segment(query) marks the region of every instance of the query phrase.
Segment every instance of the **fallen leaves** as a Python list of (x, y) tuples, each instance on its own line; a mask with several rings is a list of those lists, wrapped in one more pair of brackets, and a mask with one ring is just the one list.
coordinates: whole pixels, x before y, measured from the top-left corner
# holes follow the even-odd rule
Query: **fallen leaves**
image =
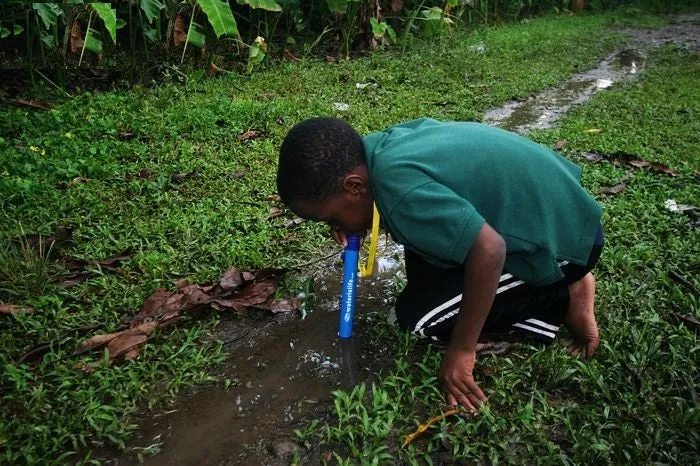
[(61, 190), (65, 190), (76, 185), (86, 183), (90, 180), (89, 179), (84, 177), (75, 177), (68, 183), (64, 182), (56, 184), (54, 187), (57, 189)]
[(185, 181), (194, 179), (198, 176), (198, 172), (195, 170), (188, 173), (177, 173), (172, 175), (171, 177), (171, 181), (173, 184), (177, 184), (181, 183)]
[(58, 226), (53, 235), (47, 236), (39, 234), (30, 234), (14, 238), (11, 241), (20, 247), (31, 247), (39, 250), (42, 254), (47, 256), (50, 252), (71, 247), (73, 243), (72, 238), (73, 229), (70, 227), (66, 227)]
[(0, 304), (0, 315), (11, 315), (19, 313), (24, 313), (29, 314), (33, 313), (37, 310), (28, 306), (21, 305), (5, 304)]
[(633, 154), (631, 154), (621, 151), (619, 151), (612, 154), (602, 154), (595, 152), (586, 152), (572, 153), (573, 156), (585, 159), (586, 160), (595, 162), (604, 160), (613, 162), (615, 164), (625, 164), (637, 168), (647, 168), (653, 172), (663, 174), (674, 177), (679, 174), (663, 163), (646, 160)]
[(568, 144), (568, 140), (559, 140), (554, 147), (554, 150), (558, 150), (557, 151), (561, 150)]
[(163, 289), (158, 289), (146, 299), (140, 312), (129, 321), (129, 328), (112, 333), (96, 335), (82, 342), (80, 348), (75, 354), (106, 346), (111, 360), (121, 357), (128, 359), (136, 357), (143, 344), (151, 338), (155, 330), (172, 325), (183, 319), (186, 313), (195, 314), (210, 308), (243, 312), (251, 308), (265, 310), (276, 313), (293, 311), (301, 305), (301, 300), (297, 298), (277, 300), (272, 297), (277, 288), (281, 274), (279, 270), (243, 271), (233, 268), (223, 274), (219, 281), (211, 285), (188, 284), (185, 280), (178, 282), (176, 291), (170, 292)]
[(17, 100), (17, 105), (27, 107), (38, 109), (47, 110), (52, 108), (52, 105), (42, 100), (36, 99), (24, 99), (22, 98)]
[(86, 269), (90, 266), (97, 266), (104, 271), (115, 271), (119, 269), (122, 263), (131, 259), (131, 255), (126, 251), (100, 260), (87, 260), (75, 258), (69, 258), (66, 263), (69, 273), (60, 277), (52, 283), (59, 287), (66, 289), (76, 285), (86, 280), (91, 276), (91, 272)]
[(264, 132), (257, 130), (250, 130), (238, 135), (238, 140), (241, 141), (251, 140), (261, 138), (264, 136)]
[(479, 356), (492, 355), (503, 354), (514, 346), (514, 344), (510, 342), (506, 341), (481, 341), (477, 343), (475, 350)]

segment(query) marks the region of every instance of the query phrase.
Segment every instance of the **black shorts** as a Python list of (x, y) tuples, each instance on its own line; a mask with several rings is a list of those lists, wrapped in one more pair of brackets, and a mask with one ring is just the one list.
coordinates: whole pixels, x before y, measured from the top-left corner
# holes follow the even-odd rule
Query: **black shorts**
[[(594, 268), (602, 252), (604, 242), (602, 228), (600, 228), (586, 266), (571, 264), (566, 261), (558, 261), (565, 278), (553, 284), (539, 287), (526, 283), (504, 270), (501, 276), (495, 299), (481, 333), (492, 333), (501, 334), (513, 331), (523, 332), (539, 340), (549, 343), (553, 341), (560, 326), (563, 322), (569, 305), (569, 293), (568, 286), (582, 278)], [(405, 250), (407, 286), (400, 294), (396, 303), (397, 321), (401, 327), (419, 336), (445, 342), (449, 341), (457, 314), (460, 309), (464, 284), (464, 268), (440, 268), (432, 265), (413, 252)]]

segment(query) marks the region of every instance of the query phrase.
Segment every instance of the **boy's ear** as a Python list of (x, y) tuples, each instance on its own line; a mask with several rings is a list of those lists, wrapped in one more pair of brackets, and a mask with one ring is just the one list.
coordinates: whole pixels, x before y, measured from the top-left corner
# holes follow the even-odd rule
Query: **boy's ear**
[(346, 176), (343, 181), (343, 190), (344, 192), (353, 196), (360, 196), (364, 195), (367, 191), (368, 186), (366, 180), (361, 175), (352, 173)]

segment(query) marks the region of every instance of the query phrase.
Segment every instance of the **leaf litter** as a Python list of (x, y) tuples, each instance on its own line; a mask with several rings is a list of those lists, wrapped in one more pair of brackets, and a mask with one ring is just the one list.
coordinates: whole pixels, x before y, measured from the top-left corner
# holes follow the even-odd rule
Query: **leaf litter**
[(128, 328), (111, 333), (95, 335), (81, 343), (75, 355), (106, 346), (111, 361), (118, 358), (131, 359), (137, 356), (142, 345), (153, 336), (156, 330), (170, 326), (182, 320), (189, 314), (195, 315), (211, 308), (221, 311), (226, 310), (242, 313), (252, 309), (266, 310), (274, 313), (295, 311), (302, 303), (301, 298), (275, 299), (273, 295), (277, 289), (283, 270), (267, 269), (256, 271), (240, 271), (234, 267), (224, 273), (218, 282), (208, 285), (190, 284), (184, 280), (177, 282), (177, 290), (170, 292), (164, 289), (158, 289), (146, 299), (139, 313), (128, 321)]
[(599, 161), (610, 161), (616, 164), (625, 164), (637, 168), (646, 168), (655, 173), (663, 174), (674, 177), (678, 176), (678, 173), (673, 170), (665, 164), (658, 162), (646, 160), (638, 156), (621, 151), (610, 154), (603, 154), (596, 152), (582, 152), (572, 153), (573, 156), (594, 162)]

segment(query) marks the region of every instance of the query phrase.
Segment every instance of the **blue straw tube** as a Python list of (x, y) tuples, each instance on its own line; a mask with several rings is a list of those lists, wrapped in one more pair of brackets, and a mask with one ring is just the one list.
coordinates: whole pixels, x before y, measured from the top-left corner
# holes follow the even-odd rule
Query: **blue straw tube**
[(353, 319), (355, 303), (356, 284), (358, 276), (358, 264), (360, 244), (360, 237), (357, 235), (347, 235), (347, 245), (344, 252), (344, 261), (343, 274), (342, 293), (340, 307), (340, 314), (339, 337), (345, 339), (352, 337)]

